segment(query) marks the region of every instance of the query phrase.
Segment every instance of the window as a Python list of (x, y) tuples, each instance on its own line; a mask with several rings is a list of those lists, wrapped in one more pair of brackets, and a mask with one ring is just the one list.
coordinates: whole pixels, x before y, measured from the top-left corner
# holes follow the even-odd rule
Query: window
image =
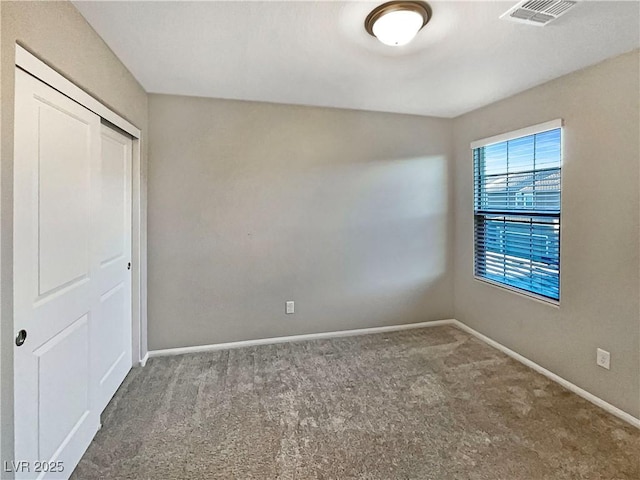
[(475, 277), (554, 301), (559, 301), (560, 254), (562, 121), (559, 120), (472, 143), (474, 162)]

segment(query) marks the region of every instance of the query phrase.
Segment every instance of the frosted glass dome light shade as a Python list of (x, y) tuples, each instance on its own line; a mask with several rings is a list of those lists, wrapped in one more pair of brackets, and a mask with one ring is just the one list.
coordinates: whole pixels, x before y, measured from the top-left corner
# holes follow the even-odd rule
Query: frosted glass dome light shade
[(372, 28), (373, 32), (380, 42), (386, 45), (395, 46), (407, 45), (417, 34), (423, 24), (423, 17), (418, 13), (413, 11), (401, 10), (397, 10), (386, 14), (376, 21)]
[(409, 43), (429, 20), (431, 15), (430, 7), (425, 2), (399, 1), (392, 1), (379, 6), (370, 13), (365, 21), (365, 28), (367, 32), (374, 36), (381, 42), (386, 45), (393, 46), (401, 46)]

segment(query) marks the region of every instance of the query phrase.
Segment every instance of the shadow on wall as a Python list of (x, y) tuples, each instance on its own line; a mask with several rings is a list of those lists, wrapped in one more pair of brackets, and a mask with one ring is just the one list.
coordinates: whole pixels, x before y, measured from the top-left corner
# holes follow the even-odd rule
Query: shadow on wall
[[(176, 238), (168, 244), (189, 246), (172, 255), (166, 251), (156, 268), (170, 273), (174, 282), (155, 283), (154, 294), (162, 296), (163, 311), (153, 313), (154, 318), (184, 318), (199, 334), (197, 343), (192, 337), (181, 338), (184, 322), (171, 323), (173, 345), (166, 340), (154, 342), (152, 348), (199, 344), (422, 321), (450, 317), (450, 285), (445, 275), (447, 267), (448, 195), (447, 159), (444, 154), (382, 161), (306, 165), (266, 180), (262, 170), (236, 172), (232, 182), (222, 177), (212, 181), (199, 210), (184, 210), (181, 215), (171, 215), (176, 220), (167, 234)], [(296, 317), (284, 316), (284, 300), (296, 300)], [(185, 243), (185, 232), (200, 232)]]
[(287, 178), (278, 180), (277, 195), (273, 196), (274, 184), (254, 200), (260, 211), (273, 213), (254, 220), (252, 232), (243, 235), (239, 232), (219, 239), (215, 256), (237, 266), (244, 274), (232, 268), (238, 275), (225, 276), (212, 294), (219, 296), (218, 306), (231, 305), (238, 291), (244, 290), (257, 302), (267, 304), (274, 298), (284, 299), (287, 294), (299, 304), (297, 321), (312, 327), (320, 315), (337, 319), (332, 328), (345, 328), (344, 320), (374, 324), (424, 320), (424, 306), (435, 299), (424, 296), (444, 273), (447, 266), (447, 209), (448, 185), (446, 157), (441, 155), (351, 164), (320, 165), (296, 173), (288, 172)]
[[(149, 348), (155, 349), (417, 322), (447, 318), (452, 316), (451, 272), (449, 266), (449, 160), (447, 156), (449, 122), (441, 120), (239, 102), (158, 96), (152, 98), (151, 158), (149, 172)], [(286, 300), (296, 301), (295, 316), (284, 315)]]
[(341, 276), (345, 282), (356, 286), (360, 300), (370, 296), (387, 295), (395, 296), (402, 291), (425, 290), (445, 272), (447, 257), (447, 192), (446, 159), (442, 155), (390, 160), (386, 162), (379, 162), (341, 174), (338, 182), (344, 182), (343, 191), (350, 191), (350, 198), (335, 206), (345, 230), (351, 233), (343, 246)]

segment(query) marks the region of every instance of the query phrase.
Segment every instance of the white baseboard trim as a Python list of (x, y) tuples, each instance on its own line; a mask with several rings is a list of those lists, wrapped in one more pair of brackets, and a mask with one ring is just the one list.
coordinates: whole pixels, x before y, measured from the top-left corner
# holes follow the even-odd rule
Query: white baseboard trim
[(506, 354), (507, 355), (564, 387), (565, 388), (615, 416), (640, 429), (640, 419), (618, 408), (572, 383), (536, 363), (475, 330), (457, 320), (453, 320), (452, 324), (482, 341)]
[(145, 366), (147, 362), (150, 357), (149, 352), (147, 352), (143, 358), (139, 361), (139, 365), (142, 367), (144, 367)]
[(446, 325), (454, 325), (456, 320), (450, 319), (443, 320), (387, 326), (375, 327), (349, 330), (297, 335), (240, 341), (224, 343), (165, 349), (148, 351), (144, 361), (145, 364), (147, 358), (214, 351), (254, 346), (293, 342), (333, 338), (363, 335), (429, 327), (434, 327)]

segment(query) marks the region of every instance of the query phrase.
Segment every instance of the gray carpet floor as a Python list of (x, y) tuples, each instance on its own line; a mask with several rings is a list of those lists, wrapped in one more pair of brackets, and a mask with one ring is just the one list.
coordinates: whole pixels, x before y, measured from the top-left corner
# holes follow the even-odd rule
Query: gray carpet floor
[(621, 421), (460, 330), (447, 326), (355, 337), (282, 344), (151, 359), (145, 368), (133, 369), (103, 414), (103, 426), (75, 471), (72, 479), (301, 479), (357, 479), (378, 480), (401, 479), (526, 479), (640, 479), (640, 431)]

